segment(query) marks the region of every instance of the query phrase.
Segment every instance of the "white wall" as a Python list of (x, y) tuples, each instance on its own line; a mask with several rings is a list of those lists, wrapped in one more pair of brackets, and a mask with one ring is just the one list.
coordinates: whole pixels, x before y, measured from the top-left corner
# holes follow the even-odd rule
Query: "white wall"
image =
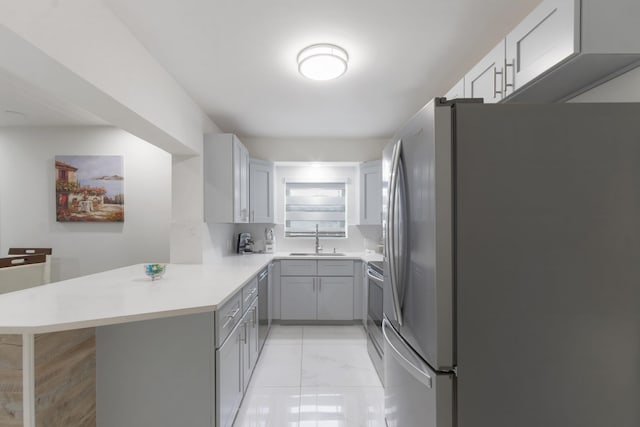
[(567, 102), (640, 102), (640, 67), (629, 71), (582, 94)]
[[(0, 67), (36, 86), (45, 84), (61, 98), (68, 100), (106, 120), (174, 154), (196, 154), (201, 151), (203, 130), (212, 125), (200, 108), (175, 80), (131, 33), (115, 14), (100, 0), (30, 0), (0, 3), (0, 28), (2, 32), (3, 54), (0, 60)], [(46, 70), (33, 69), (34, 64), (22, 63), (27, 54)], [(61, 65), (68, 73), (59, 72), (56, 64)]]
[[(132, 264), (152, 261), (169, 262), (169, 234), (171, 210), (171, 156), (164, 151), (122, 130), (111, 127), (52, 127), (48, 128), (0, 128), (0, 254), (6, 254), (9, 247), (53, 247), (52, 280), (59, 280), (97, 272)], [(125, 223), (58, 223), (55, 218), (55, 177), (54, 156), (59, 155), (120, 155), (124, 155)]]
[(235, 253), (236, 237), (236, 225), (224, 223), (216, 224), (205, 223), (203, 226), (203, 238), (202, 263), (207, 264), (214, 264), (220, 262), (223, 257)]
[(357, 162), (380, 159), (382, 158), (382, 151), (389, 139), (348, 139), (344, 140), (336, 139), (276, 139), (242, 138), (240, 139), (247, 148), (252, 158), (273, 161), (301, 161), (324, 162), (346, 161)]
[(133, 35), (112, 11), (100, 0), (30, 0), (20, 1), (0, 2), (0, 70), (50, 95), (84, 110), (107, 122), (119, 127), (174, 155), (172, 177), (173, 193), (170, 240), (172, 262), (202, 262), (202, 217), (203, 193), (202, 159), (198, 156), (202, 151), (203, 133), (220, 131), (186, 92)]

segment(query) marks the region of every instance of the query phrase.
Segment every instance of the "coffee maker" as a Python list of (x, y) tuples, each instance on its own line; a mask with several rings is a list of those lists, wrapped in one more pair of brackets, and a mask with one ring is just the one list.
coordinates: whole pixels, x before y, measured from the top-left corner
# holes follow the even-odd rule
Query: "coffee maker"
[(239, 254), (254, 253), (254, 247), (253, 249), (254, 242), (252, 238), (251, 233), (243, 232), (244, 233), (239, 233), (238, 237), (237, 246), (237, 253)]

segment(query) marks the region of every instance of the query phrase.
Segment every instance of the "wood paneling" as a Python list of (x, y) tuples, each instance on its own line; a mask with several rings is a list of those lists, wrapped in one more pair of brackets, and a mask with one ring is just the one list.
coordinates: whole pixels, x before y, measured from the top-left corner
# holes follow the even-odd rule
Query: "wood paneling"
[(96, 427), (96, 361), (95, 328), (36, 335), (35, 340), (35, 377), (36, 423), (37, 427)]
[(22, 427), (22, 384), (22, 335), (0, 335), (0, 427)]

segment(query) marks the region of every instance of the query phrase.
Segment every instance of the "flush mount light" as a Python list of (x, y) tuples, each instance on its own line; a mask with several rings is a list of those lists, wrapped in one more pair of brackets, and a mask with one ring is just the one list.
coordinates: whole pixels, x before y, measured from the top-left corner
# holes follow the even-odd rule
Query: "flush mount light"
[(314, 44), (303, 49), (297, 56), (298, 68), (299, 72), (304, 76), (310, 79), (317, 80), (329, 80), (337, 78), (344, 74), (347, 69), (348, 59), (348, 55), (346, 51), (338, 46), (330, 44)]

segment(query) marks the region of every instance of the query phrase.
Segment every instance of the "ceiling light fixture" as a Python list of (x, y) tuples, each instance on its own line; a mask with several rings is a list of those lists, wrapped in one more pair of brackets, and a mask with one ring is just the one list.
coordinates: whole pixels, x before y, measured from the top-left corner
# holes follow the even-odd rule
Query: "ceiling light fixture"
[(341, 76), (346, 72), (349, 58), (347, 52), (342, 48), (338, 46), (330, 44), (315, 44), (302, 49), (297, 57), (298, 67), (299, 72), (304, 76), (313, 80), (329, 80), (337, 78)]

